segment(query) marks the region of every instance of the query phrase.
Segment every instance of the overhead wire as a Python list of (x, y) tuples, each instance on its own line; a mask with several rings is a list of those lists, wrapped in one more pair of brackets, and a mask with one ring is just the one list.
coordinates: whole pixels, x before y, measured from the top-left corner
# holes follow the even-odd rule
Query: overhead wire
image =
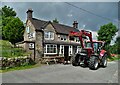
[(83, 11), (96, 16), (101, 18), (104, 19), (114, 22), (120, 23), (119, 19), (118, 21), (116, 21), (111, 19), (100, 15), (94, 13), (83, 8), (77, 6), (68, 2), (63, 2), (71, 6)]

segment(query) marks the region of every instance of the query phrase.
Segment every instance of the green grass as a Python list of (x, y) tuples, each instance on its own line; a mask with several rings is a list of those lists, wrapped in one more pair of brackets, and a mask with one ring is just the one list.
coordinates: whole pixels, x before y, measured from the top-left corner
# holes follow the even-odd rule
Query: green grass
[(120, 60), (120, 55), (115, 56), (117, 57), (110, 57), (109, 56), (108, 61), (111, 61)]
[(14, 48), (14, 46), (8, 41), (4, 40), (0, 40), (0, 54), (3, 54), (1, 55), (0, 56), (7, 57), (16, 57), (28, 55), (28, 53), (27, 53), (22, 49), (24, 48)]
[(10, 68), (4, 70), (0, 70), (0, 73), (5, 73), (6, 72), (18, 70), (22, 70), (29, 69), (41, 66), (41, 64), (37, 65), (39, 64), (34, 64), (36, 65), (27, 65), (18, 67)]

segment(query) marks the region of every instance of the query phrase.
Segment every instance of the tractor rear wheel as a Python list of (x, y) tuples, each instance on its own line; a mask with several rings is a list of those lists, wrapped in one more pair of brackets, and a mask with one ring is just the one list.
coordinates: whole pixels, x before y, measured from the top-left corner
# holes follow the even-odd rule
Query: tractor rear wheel
[(73, 56), (72, 59), (72, 65), (74, 66), (78, 66), (80, 62), (79, 61), (79, 54), (77, 54)]
[(98, 59), (96, 56), (91, 56), (89, 62), (89, 68), (95, 70), (97, 69), (99, 64)]
[(101, 64), (102, 62), (102, 67), (107, 67), (107, 54), (105, 54), (102, 59), (102, 61)]

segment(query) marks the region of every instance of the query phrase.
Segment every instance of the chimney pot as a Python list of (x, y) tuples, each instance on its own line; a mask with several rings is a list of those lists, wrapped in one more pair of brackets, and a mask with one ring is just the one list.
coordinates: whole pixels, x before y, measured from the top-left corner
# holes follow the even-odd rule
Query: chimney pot
[(27, 13), (27, 19), (32, 19), (32, 13), (33, 11), (30, 7), (26, 13)]
[(78, 22), (76, 21), (73, 22), (73, 27), (76, 28), (78, 28)]

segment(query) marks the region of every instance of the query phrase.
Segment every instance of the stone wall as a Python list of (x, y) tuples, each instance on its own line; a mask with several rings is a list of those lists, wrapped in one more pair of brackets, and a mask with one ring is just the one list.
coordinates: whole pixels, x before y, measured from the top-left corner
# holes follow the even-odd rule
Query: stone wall
[(37, 60), (40, 58), (42, 58), (44, 54), (44, 50), (43, 47), (44, 49), (43, 42), (43, 33), (38, 31), (37, 33), (36, 31), (36, 35), (35, 48), (35, 55)]
[(35, 64), (34, 60), (33, 62), (32, 59), (28, 56), (22, 56), (20, 57), (12, 58), (0, 57), (0, 69), (7, 69), (15, 67), (23, 66), (33, 64)]

